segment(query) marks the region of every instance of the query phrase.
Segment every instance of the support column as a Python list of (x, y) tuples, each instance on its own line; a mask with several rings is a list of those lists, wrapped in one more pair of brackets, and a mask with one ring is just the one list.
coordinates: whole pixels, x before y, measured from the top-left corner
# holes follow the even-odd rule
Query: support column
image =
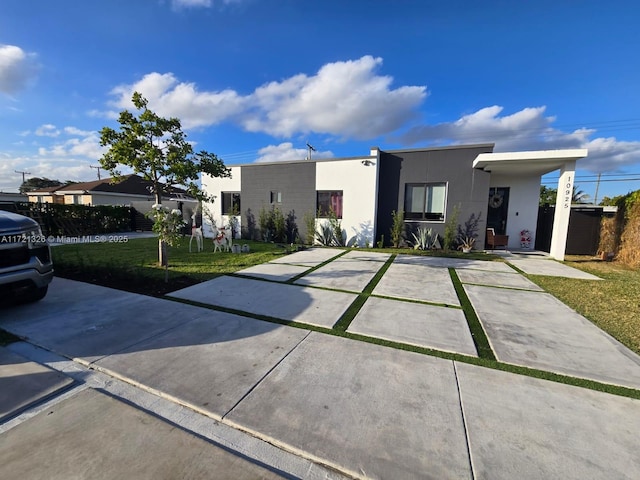
[(557, 196), (550, 252), (550, 256), (558, 260), (563, 261), (565, 257), (566, 246), (571, 206), (575, 173), (575, 160), (565, 163), (561, 170), (560, 177), (558, 183)]

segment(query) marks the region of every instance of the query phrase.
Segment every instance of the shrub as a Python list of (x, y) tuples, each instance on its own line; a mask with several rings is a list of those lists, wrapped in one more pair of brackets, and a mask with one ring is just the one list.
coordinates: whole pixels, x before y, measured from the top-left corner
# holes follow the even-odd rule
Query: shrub
[(606, 218), (602, 220), (599, 250), (607, 253), (611, 252), (616, 253), (616, 260), (633, 268), (640, 268), (640, 189), (624, 196), (618, 197), (615, 203), (618, 209), (615, 217), (610, 219)]
[(345, 236), (341, 226), (341, 222), (338, 218), (333, 208), (330, 208), (329, 213), (329, 224), (332, 230), (333, 235), (334, 239), (334, 244), (337, 246), (344, 246), (346, 243)]
[(399, 247), (403, 239), (404, 229), (404, 212), (401, 210), (397, 212), (394, 210), (392, 213), (392, 218), (393, 222), (390, 231), (390, 236), (392, 243), (395, 248)]
[(34, 203), (29, 202), (16, 202), (11, 210), (37, 220), (46, 235), (64, 235), (71, 236), (107, 233), (124, 232), (133, 230), (134, 208), (122, 206), (95, 206), (68, 204)]
[(445, 225), (443, 243), (443, 248), (446, 250), (453, 250), (456, 246), (457, 229), (459, 213), (460, 209), (460, 205), (455, 205)]
[(621, 237), (620, 249), (618, 253), (618, 260), (630, 267), (635, 268), (640, 268), (640, 190), (635, 199), (627, 204), (626, 213), (626, 220), (624, 230)]
[(304, 214), (303, 220), (305, 227), (305, 244), (309, 245), (313, 245), (315, 243), (316, 223), (316, 217), (312, 212), (308, 212)]
[(472, 213), (462, 227), (459, 223), (457, 227), (456, 242), (465, 248), (472, 248), (476, 241), (478, 236), (479, 227), (479, 223), (481, 219), (481, 213), (478, 214)]
[(259, 215), (258, 222), (262, 241), (267, 242), (277, 242), (282, 243), (286, 242), (287, 237), (286, 233), (285, 218), (279, 208), (273, 206), (269, 209), (261, 208)]
[(300, 238), (298, 232), (298, 227), (296, 221), (295, 211), (291, 210), (287, 215), (285, 221), (286, 239), (289, 244), (297, 243)]

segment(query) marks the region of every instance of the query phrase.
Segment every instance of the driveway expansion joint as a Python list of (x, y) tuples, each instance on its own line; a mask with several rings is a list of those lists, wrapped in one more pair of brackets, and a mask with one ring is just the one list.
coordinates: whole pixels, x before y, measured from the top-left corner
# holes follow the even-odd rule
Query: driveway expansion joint
[(291, 348), (287, 354), (282, 357), (279, 361), (272, 365), (270, 369), (247, 390), (229, 410), (221, 416), (221, 420), (224, 421), (226, 416), (230, 414), (237, 406), (259, 386), (280, 364), (285, 361), (286, 358), (299, 347), (299, 345), (307, 339), (311, 333), (310, 330), (304, 337)]
[(476, 479), (476, 476), (472, 459), (470, 438), (469, 433), (468, 424), (465, 412), (460, 385), (457, 366), (456, 361), (452, 361), (453, 368), (460, 409), (466, 442), (467, 452), (471, 477), (472, 480)]

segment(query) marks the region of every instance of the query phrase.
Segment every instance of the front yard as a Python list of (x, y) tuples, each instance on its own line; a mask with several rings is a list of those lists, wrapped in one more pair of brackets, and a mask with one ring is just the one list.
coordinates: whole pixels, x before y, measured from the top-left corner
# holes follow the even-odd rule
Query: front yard
[(178, 247), (169, 247), (169, 283), (165, 282), (165, 270), (158, 266), (158, 242), (156, 238), (137, 238), (124, 243), (100, 243), (63, 245), (52, 247), (52, 254), (56, 276), (154, 296), (161, 296), (169, 292), (271, 260), (285, 253), (285, 249), (274, 244), (246, 241), (241, 242), (250, 246), (250, 253), (235, 254), (228, 252), (213, 252), (211, 241), (205, 241), (204, 250), (200, 252), (195, 252), (195, 240), (193, 244), (194, 251), (189, 253), (189, 238), (185, 238)]
[[(131, 239), (126, 243), (99, 243), (56, 246), (52, 248), (55, 269), (58, 276), (148, 295), (159, 296), (216, 277), (266, 262), (286, 253), (285, 247), (270, 243), (239, 241), (250, 246), (250, 253), (235, 254), (223, 252), (213, 253), (211, 243), (205, 241), (205, 251), (189, 253), (189, 239), (185, 237), (180, 246), (169, 249), (169, 283), (164, 282), (165, 270), (157, 266), (157, 240), (153, 238)], [(532, 275), (529, 278), (640, 355), (640, 272), (587, 257), (568, 257), (567, 265), (589, 272), (603, 278), (601, 282)], [(430, 252), (418, 252), (406, 249), (369, 249), (389, 253), (412, 253), (444, 255), (442, 251)], [(449, 256), (490, 260), (497, 257), (480, 253), (466, 255), (456, 252), (448, 252)]]

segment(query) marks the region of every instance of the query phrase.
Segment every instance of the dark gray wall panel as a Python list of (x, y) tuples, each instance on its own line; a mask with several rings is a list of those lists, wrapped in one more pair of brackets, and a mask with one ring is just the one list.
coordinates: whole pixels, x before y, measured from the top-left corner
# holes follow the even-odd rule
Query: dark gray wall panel
[(257, 224), (261, 208), (271, 208), (270, 197), (271, 191), (282, 191), (282, 203), (277, 205), (285, 217), (290, 212), (294, 212), (300, 236), (304, 239), (305, 231), (303, 216), (308, 212), (314, 212), (316, 207), (316, 166), (315, 162), (299, 162), (301, 163), (261, 164), (243, 166), (241, 174), (241, 185), (242, 223), (243, 237), (247, 236), (249, 218), (248, 211), (252, 214)]
[[(472, 167), (474, 159), (481, 153), (491, 153), (494, 148), (490, 145), (481, 145), (431, 149), (381, 152), (378, 205), (377, 231), (378, 239), (383, 233), (387, 242), (389, 241), (389, 233), (392, 223), (391, 212), (402, 210), (404, 206), (405, 184), (413, 183), (447, 182), (446, 219), (450, 218), (454, 207), (459, 204), (461, 208), (458, 223), (463, 224), (472, 213), (482, 213), (482, 218), (477, 246), (481, 249), (484, 244), (484, 237), (490, 174)], [(413, 222), (406, 222), (407, 228), (417, 228), (420, 224), (432, 229), (442, 236), (444, 232), (445, 222)]]

